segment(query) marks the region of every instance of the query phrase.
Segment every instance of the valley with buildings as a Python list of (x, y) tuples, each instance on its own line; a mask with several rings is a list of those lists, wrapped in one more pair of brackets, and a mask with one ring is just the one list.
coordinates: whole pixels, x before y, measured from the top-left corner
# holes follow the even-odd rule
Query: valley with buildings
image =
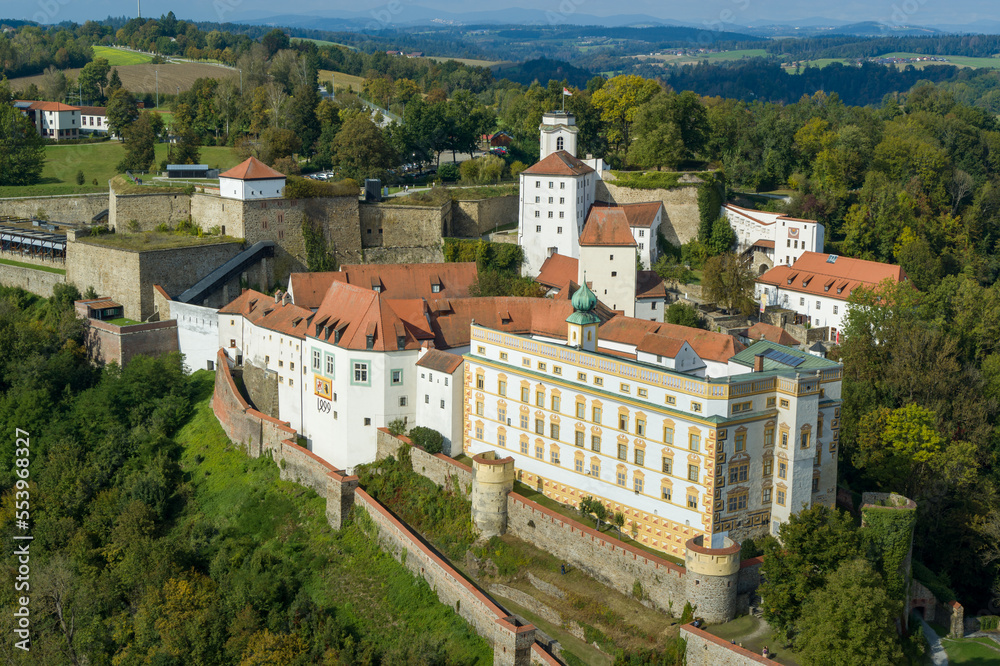
[[(0, 446), (4, 534), (17, 548), (2, 599), (3, 659), (22, 664), (562, 664), (1000, 664), (1000, 205), (1000, 123), (988, 104), (962, 98), (946, 81), (924, 81), (862, 107), (815, 89), (793, 104), (705, 96), (622, 70), (575, 83), (556, 75), (520, 85), (476, 59), (444, 60), (410, 49), (357, 47), (269, 28), (226, 31), (179, 20), (173, 14), (60, 28), (0, 23), (0, 367), (0, 416), (12, 436)], [(185, 90), (160, 91), (158, 68), (200, 66)], [(154, 67), (154, 88), (136, 82), (125, 67)]]

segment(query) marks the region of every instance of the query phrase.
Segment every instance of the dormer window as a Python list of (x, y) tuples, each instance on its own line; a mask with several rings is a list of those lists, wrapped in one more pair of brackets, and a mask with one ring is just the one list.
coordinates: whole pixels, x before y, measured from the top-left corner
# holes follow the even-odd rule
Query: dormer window
[(398, 335), (397, 338), (397, 350), (401, 350), (405, 349), (406, 343), (406, 339), (404, 335)]
[(432, 289), (432, 293), (440, 293), (441, 289), (441, 285), (439, 284), (432, 284), (431, 291)]
[(374, 335), (367, 335), (366, 338), (366, 349), (368, 350), (372, 350), (374, 346)]
[[(334, 342), (335, 344), (340, 342), (341, 337), (342, 333), (342, 329), (336, 329), (334, 332)], [(329, 337), (327, 334), (327, 338)]]
[(373, 285), (373, 291), (375, 291), (377, 293), (381, 293), (382, 288), (381, 285)]

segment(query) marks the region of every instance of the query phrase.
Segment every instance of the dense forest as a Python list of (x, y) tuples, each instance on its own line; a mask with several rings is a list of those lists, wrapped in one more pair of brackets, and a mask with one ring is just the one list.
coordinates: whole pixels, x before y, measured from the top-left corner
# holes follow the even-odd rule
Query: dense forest
[[(0, 287), (0, 421), (7, 436), (0, 443), (1, 532), (9, 544), (14, 535), (31, 534), (26, 588), (7, 584), (0, 593), (5, 634), (12, 638), (18, 595), (30, 597), (31, 652), (22, 652), (8, 639), (0, 647), (5, 664), (188, 665), (491, 663), (492, 651), (453, 610), (440, 604), (429, 587), (380, 550), (356, 525), (335, 533), (326, 525), (324, 500), (295, 484), (278, 481), (278, 467), (268, 458), (253, 460), (232, 447), (210, 409), (213, 375), (203, 371), (186, 377), (178, 354), (97, 368), (88, 361), (71, 301), (81, 295), (72, 287), (57, 287), (56, 296), (47, 301), (17, 290)], [(15, 465), (15, 428), (29, 433), (27, 465)], [(29, 514), (27, 529), (15, 522), (15, 504), (19, 521)]]

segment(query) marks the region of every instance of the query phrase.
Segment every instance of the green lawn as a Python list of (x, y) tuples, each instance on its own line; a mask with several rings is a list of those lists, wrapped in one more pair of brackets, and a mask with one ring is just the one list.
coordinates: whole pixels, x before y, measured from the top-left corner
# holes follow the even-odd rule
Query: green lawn
[(352, 46), (335, 42), (315, 39), (299, 38), (292, 38), (291, 42), (311, 42), (319, 46), (336, 46), (355, 51), (358, 49)]
[(725, 624), (709, 625), (705, 631), (725, 640), (732, 641), (759, 655), (765, 645), (769, 648), (771, 658), (781, 664), (795, 665), (799, 663), (795, 652), (790, 648), (781, 647), (780, 641), (775, 640), (773, 633), (763, 620), (750, 615), (743, 615)]
[(66, 270), (42, 265), (27, 263), (4, 259), (0, 259), (0, 264), (25, 268), (28, 268), (52, 273), (64, 275), (66, 274)]
[(146, 54), (132, 52), (111, 47), (96, 45), (92, 47), (94, 58), (106, 58), (112, 67), (139, 64), (151, 63), (152, 57)]
[(79, 236), (78, 241), (117, 249), (139, 251), (169, 249), (202, 245), (224, 243), (241, 243), (241, 240), (227, 236), (197, 236), (182, 232), (169, 231), (165, 232), (157, 231), (150, 232), (126, 233), (112, 233), (95, 236)]
[(121, 317), (123, 318), (117, 318), (110, 320), (106, 320), (106, 323), (117, 326), (129, 326), (134, 325), (142, 323), (132, 319)]
[(943, 638), (942, 643), (947, 653), (949, 662), (960, 666), (995, 666), (1000, 665), (1000, 645), (984, 637), (953, 639)]
[[(46, 144), (46, 160), (40, 184), (25, 186), (0, 186), (0, 198), (81, 194), (108, 191), (108, 181), (117, 174), (116, 166), (124, 157), (124, 145), (114, 139), (103, 143), (70, 145)], [(201, 162), (214, 168), (227, 169), (238, 164), (240, 160), (232, 148), (223, 146), (201, 147)], [(167, 156), (168, 144), (157, 144), (155, 148), (157, 164)], [(85, 185), (77, 185), (75, 179), (78, 171), (83, 171)], [(92, 184), (95, 178), (98, 185)]]
[[(948, 60), (944, 63), (929, 61), (931, 62), (911, 63), (917, 68), (923, 68), (928, 66), (941, 65), (955, 65), (965, 67), (979, 68), (1000, 69), (1000, 58), (992, 57), (971, 57), (963, 56), (946, 55), (942, 56)], [(879, 57), (909, 58), (922, 57), (928, 54), (923, 54), (900, 52), (886, 53)]]

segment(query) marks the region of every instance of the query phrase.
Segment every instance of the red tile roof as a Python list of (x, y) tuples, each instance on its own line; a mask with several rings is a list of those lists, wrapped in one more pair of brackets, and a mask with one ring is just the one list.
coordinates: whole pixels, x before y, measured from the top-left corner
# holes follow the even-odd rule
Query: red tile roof
[[(766, 213), (762, 216), (762, 211), (748, 209), (730, 204), (725, 204), (725, 208), (731, 210), (744, 216), (759, 224), (767, 226), (773, 224), (778, 220), (792, 221), (797, 222), (813, 224), (817, 224), (817, 220), (795, 218), (780, 214)], [(771, 221), (767, 221), (765, 218), (772, 215), (776, 216)]]
[[(416, 349), (420, 347), (419, 339), (430, 336), (420, 330), (420, 325), (408, 325), (393, 308), (388, 300), (370, 288), (365, 288), (341, 282), (333, 282), (312, 321), (308, 335), (348, 349), (383, 351), (393, 351), (401, 349)], [(340, 331), (340, 337), (337, 341), (336, 331)], [(371, 337), (371, 346), (367, 343)]]
[(637, 347), (641, 344), (650, 344), (645, 338), (650, 333), (665, 337), (687, 342), (701, 359), (719, 362), (726, 362), (745, 347), (733, 336), (673, 324), (622, 317), (616, 317), (605, 323), (599, 330), (599, 334), (602, 339), (633, 345)]
[(661, 201), (652, 202), (625, 204), (619, 206), (625, 213), (627, 219), (631, 227), (650, 228), (655, 221), (657, 215), (664, 208)]
[(773, 249), (775, 248), (775, 241), (759, 239), (754, 242), (753, 246), (756, 246)]
[[(871, 288), (886, 279), (900, 283), (908, 278), (900, 266), (838, 256), (824, 253), (805, 252), (790, 266), (777, 266), (771, 269), (758, 278), (758, 283), (776, 286), (783, 289), (800, 293), (823, 296), (840, 300), (847, 300), (854, 289), (860, 286)], [(829, 257), (837, 257), (833, 263), (829, 262)]]
[(571, 176), (578, 176), (593, 173), (594, 169), (565, 151), (556, 151), (525, 170), (521, 173), (532, 175)]
[(300, 338), (305, 338), (308, 321), (313, 314), (310, 310), (283, 301), (275, 302), (274, 297), (257, 291), (248, 289), (233, 301), (219, 310), (219, 314), (239, 315), (245, 317), (249, 322), (276, 332)]
[(81, 106), (78, 107), (82, 115), (106, 116), (106, 107), (86, 106)]
[(636, 298), (666, 298), (666, 286), (662, 278), (654, 271), (638, 271), (636, 278)]
[(220, 178), (227, 178), (245, 180), (284, 179), (286, 176), (268, 166), (256, 158), (252, 156), (240, 164), (220, 174)]
[(297, 305), (308, 308), (318, 308), (334, 279), (335, 272), (316, 272), (314, 273), (294, 273), (290, 276), (288, 289)]
[(578, 276), (578, 259), (556, 253), (548, 257), (542, 265), (539, 274), (535, 279), (538, 283), (550, 288), (559, 288), (565, 286), (568, 282), (575, 281)]
[(788, 333), (783, 328), (762, 322), (758, 322), (748, 329), (746, 336), (752, 340), (765, 340), (788, 346), (796, 347), (801, 343)]
[(72, 106), (63, 103), (43, 101), (17, 100), (19, 102), (29, 103), (29, 108), (33, 110), (50, 111), (71, 111), (80, 110), (80, 107)]
[(585, 226), (579, 238), (579, 246), (636, 246), (636, 242), (632, 234), (627, 217), (621, 207), (599, 207), (595, 206), (590, 209)]
[(451, 374), (463, 364), (463, 357), (459, 355), (448, 352), (435, 349), (431, 349), (424, 353), (416, 363), (417, 366), (440, 372)]
[(219, 310), (219, 314), (227, 314), (242, 315), (252, 322), (256, 322), (263, 317), (265, 309), (269, 307), (274, 308), (274, 297), (251, 289), (247, 289), (237, 298)]
[[(460, 262), (462, 263), (410, 264), (380, 264), (342, 265), (340, 271), (331, 273), (333, 281), (343, 282), (371, 289), (378, 284), (381, 288), (381, 293), (390, 298), (400, 299), (423, 298), (461, 298), (468, 297), (470, 287), (477, 281), (478, 273), (475, 262)], [(438, 285), (440, 291), (434, 292), (434, 285)]]

